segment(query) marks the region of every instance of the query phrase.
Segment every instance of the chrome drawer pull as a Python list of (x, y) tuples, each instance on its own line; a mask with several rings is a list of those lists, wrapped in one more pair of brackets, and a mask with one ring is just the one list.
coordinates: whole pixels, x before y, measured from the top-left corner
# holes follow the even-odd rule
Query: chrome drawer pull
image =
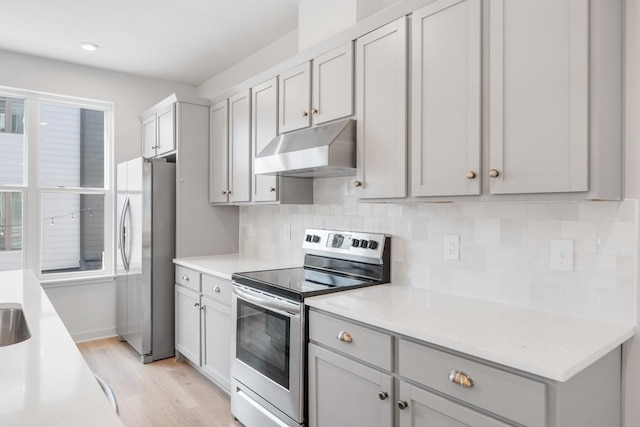
[(352, 336), (347, 332), (345, 331), (340, 331), (337, 336), (337, 339), (346, 343), (351, 343), (353, 340)]
[(454, 370), (449, 373), (448, 379), (452, 382), (461, 386), (469, 388), (474, 386), (474, 382), (467, 374), (461, 371)]
[(215, 286), (213, 289), (214, 292), (219, 293), (221, 292), (221, 290), (219, 286)]
[(405, 409), (409, 406), (407, 402), (402, 400), (397, 402), (399, 410), (403, 410)]
[(386, 400), (387, 396), (388, 398), (388, 393), (385, 391), (380, 391), (378, 394), (379, 399), (382, 400)]
[(190, 279), (188, 275), (186, 274), (182, 276), (182, 279), (185, 281), (189, 281)]

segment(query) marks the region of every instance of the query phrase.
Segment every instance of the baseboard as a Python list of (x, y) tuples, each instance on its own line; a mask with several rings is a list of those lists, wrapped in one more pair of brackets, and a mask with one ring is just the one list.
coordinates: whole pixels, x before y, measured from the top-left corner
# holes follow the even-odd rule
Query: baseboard
[(96, 340), (101, 339), (114, 337), (118, 335), (115, 327), (111, 328), (101, 329), (96, 330), (88, 331), (77, 333), (72, 333), (71, 336), (75, 343), (79, 343), (83, 342)]

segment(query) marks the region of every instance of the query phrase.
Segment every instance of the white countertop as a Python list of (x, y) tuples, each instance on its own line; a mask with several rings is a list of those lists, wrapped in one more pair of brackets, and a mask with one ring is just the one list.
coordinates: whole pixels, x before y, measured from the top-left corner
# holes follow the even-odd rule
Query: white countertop
[(7, 303), (18, 303), (22, 305), (32, 337), (21, 343), (0, 347), (0, 426), (22, 426), (123, 426), (81, 354), (33, 273), (29, 271), (0, 272), (0, 305)]
[(444, 347), (476, 357), (560, 382), (567, 380), (633, 336), (636, 328), (601, 323), (562, 315), (430, 291), (415, 287), (387, 284), (304, 299), (306, 305), (399, 334)]
[(174, 263), (225, 279), (230, 280), (233, 273), (285, 268), (301, 267), (303, 263), (298, 263), (268, 260), (246, 256), (238, 254), (192, 257), (174, 259)]

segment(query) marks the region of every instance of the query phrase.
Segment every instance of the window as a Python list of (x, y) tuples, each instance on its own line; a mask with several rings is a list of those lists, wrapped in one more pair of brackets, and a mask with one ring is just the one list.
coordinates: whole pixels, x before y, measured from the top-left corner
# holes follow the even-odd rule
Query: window
[(110, 168), (112, 155), (111, 126), (112, 106), (108, 103), (79, 100), (32, 93), (0, 92), (0, 270), (16, 268), (28, 268), (38, 272), (41, 279), (61, 279), (82, 276), (112, 274), (113, 227), (111, 211), (113, 202)]

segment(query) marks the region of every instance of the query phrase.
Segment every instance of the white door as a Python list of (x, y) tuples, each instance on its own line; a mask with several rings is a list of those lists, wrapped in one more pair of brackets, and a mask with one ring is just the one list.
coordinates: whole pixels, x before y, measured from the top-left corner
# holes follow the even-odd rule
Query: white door
[(394, 198), (407, 197), (407, 18), (403, 17), (358, 39), (356, 43), (356, 87), (357, 133), (357, 176), (353, 184), (358, 188), (357, 195), (362, 198)]
[(440, 396), (419, 388), (403, 381), (400, 381), (399, 413), (400, 427), (466, 427), (470, 426), (477, 427), (506, 427), (510, 424), (504, 423)]
[(210, 203), (227, 203), (229, 198), (228, 193), (229, 187), (228, 183), (229, 175), (229, 152), (228, 147), (229, 143), (228, 134), (228, 101), (225, 100), (210, 107), (210, 127), (209, 150), (209, 199)]
[(394, 401), (392, 376), (342, 356), (313, 344), (309, 344), (308, 370), (309, 374), (309, 427), (347, 426), (352, 427), (393, 427), (393, 411)]
[(172, 104), (163, 110), (157, 112), (157, 155), (162, 155), (174, 150), (176, 149), (175, 140), (176, 142), (175, 133), (176, 109), (176, 104)]
[(413, 13), (412, 28), (412, 122), (411, 154), (412, 162), (412, 196), (443, 196), (480, 194), (481, 94), (481, 0), (438, 0)]
[(231, 311), (230, 307), (219, 303), (209, 298), (202, 297), (201, 301), (202, 305), (202, 369), (227, 391), (230, 391), (230, 368), (231, 346)]
[(230, 168), (229, 191), (229, 202), (249, 202), (251, 194), (251, 134), (250, 130), (251, 120), (251, 103), (250, 90), (246, 90), (229, 99), (229, 143), (230, 155), (229, 162)]
[[(252, 165), (255, 158), (278, 134), (277, 126), (278, 122), (278, 95), (277, 78), (274, 78), (262, 84), (252, 88), (252, 115)], [(256, 202), (277, 201), (278, 197), (277, 177), (264, 175), (253, 175), (252, 196), (252, 200)]]
[(312, 100), (311, 117), (314, 125), (353, 115), (353, 42), (348, 43), (313, 59), (312, 88)]
[(178, 351), (197, 366), (200, 366), (200, 299), (199, 294), (182, 286), (176, 285), (175, 289), (175, 346)]
[(490, 0), (489, 26), (490, 168), (489, 173), (490, 190), (492, 194), (588, 191), (588, 122), (589, 42), (589, 2), (572, 0), (524, 0), (516, 1)]
[(156, 115), (154, 114), (142, 121), (142, 153), (143, 157), (148, 158), (154, 157), (156, 154), (157, 130), (157, 126)]
[(311, 66), (309, 61), (280, 75), (279, 80), (279, 132), (283, 133), (307, 127), (311, 124), (310, 110), (311, 92)]

